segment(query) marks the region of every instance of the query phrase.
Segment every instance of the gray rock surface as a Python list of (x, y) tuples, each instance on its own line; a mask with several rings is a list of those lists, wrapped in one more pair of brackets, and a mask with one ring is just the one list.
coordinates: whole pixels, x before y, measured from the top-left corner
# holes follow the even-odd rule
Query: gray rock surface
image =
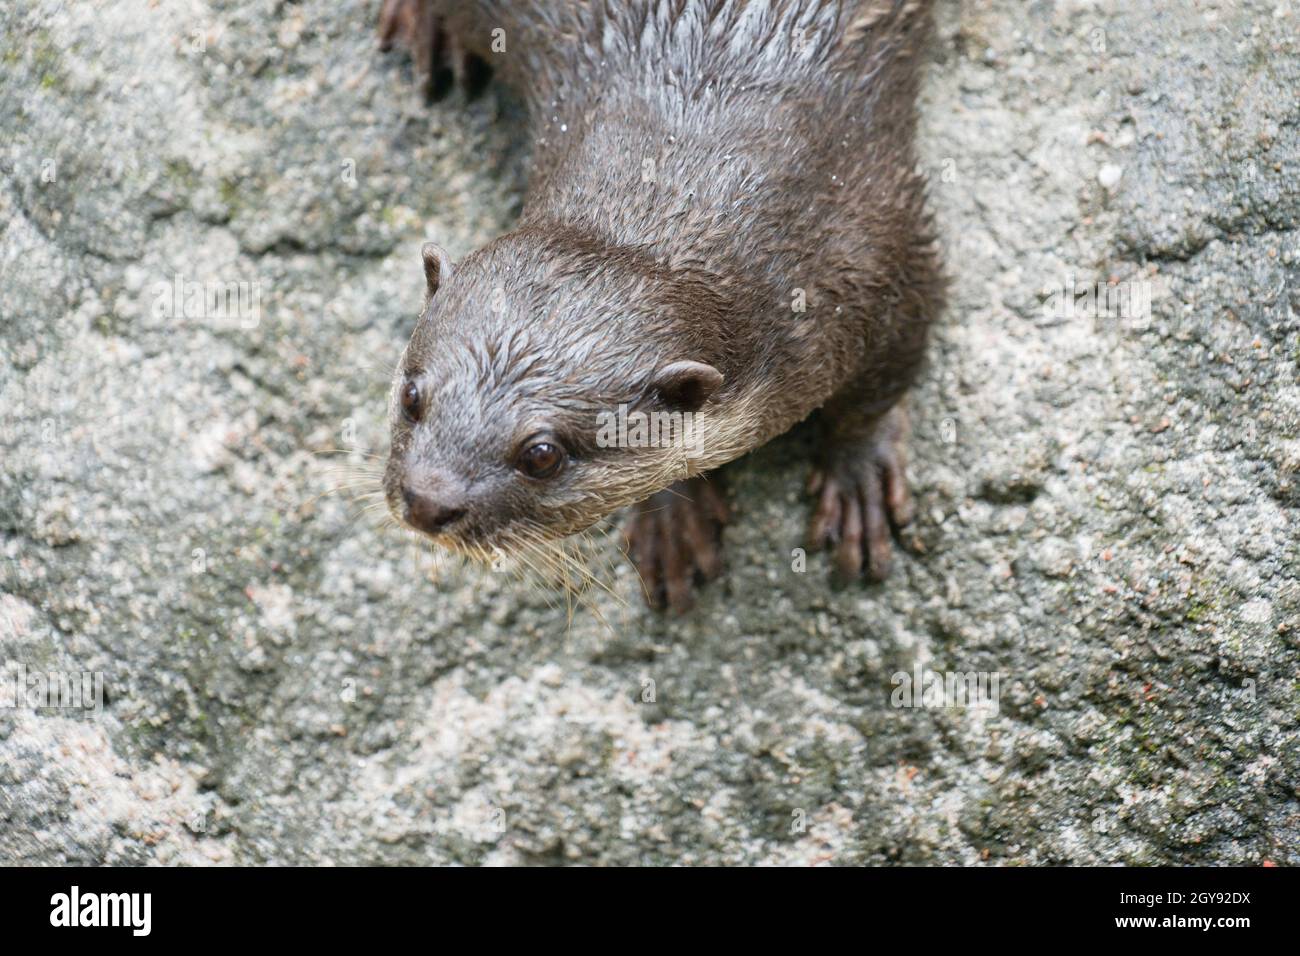
[[(797, 431), (731, 469), (730, 571), (679, 621), (644, 612), (610, 533), (590, 542), (613, 592), (589, 592), (572, 616), (561, 593), (507, 574), (442, 566), (358, 500), (385, 445), (386, 380), (421, 303), (418, 243), (433, 236), (459, 255), (508, 227), (522, 191), (523, 117), (503, 93), (422, 107), (403, 63), (375, 52), (375, 0), (25, 0), (0, 7), (0, 668), (103, 674), (102, 713), (0, 707), (0, 862), (75, 863), (1300, 863), (1300, 321), (1300, 9), (1293, 1), (945, 0), (924, 107), (923, 150), (955, 285), (915, 402), (912, 476), (921, 511), (892, 579), (882, 586), (832, 589), (821, 554), (794, 571), (806, 516), (807, 436)], [(919, 668), (1000, 675), (999, 709), (892, 707), (893, 675)], [(1050, 290), (1075, 281), (1151, 297), (1151, 308), (1124, 315), (1052, 312)], [(232, 316), (186, 301), (185, 282), (246, 296)]]

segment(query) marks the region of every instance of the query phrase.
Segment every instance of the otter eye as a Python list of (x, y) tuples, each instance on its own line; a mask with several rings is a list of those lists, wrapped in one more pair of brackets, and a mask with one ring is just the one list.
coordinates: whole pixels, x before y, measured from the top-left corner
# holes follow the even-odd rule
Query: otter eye
[(548, 478), (557, 473), (564, 460), (564, 451), (559, 445), (551, 441), (539, 441), (528, 446), (519, 454), (516, 464), (519, 469), (530, 477), (540, 479)]
[(408, 381), (402, 386), (399, 396), (400, 404), (404, 415), (411, 422), (418, 422), (420, 418), (420, 403), (421, 395), (418, 385), (412, 381)]

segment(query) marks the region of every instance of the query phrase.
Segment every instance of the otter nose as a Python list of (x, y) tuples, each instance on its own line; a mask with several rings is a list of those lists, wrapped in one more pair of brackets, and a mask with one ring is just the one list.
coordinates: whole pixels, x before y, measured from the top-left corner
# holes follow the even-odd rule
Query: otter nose
[(407, 486), (403, 486), (402, 493), (405, 504), (405, 515), (408, 522), (419, 529), (432, 534), (438, 533), (465, 514), (466, 509), (458, 505), (415, 490)]

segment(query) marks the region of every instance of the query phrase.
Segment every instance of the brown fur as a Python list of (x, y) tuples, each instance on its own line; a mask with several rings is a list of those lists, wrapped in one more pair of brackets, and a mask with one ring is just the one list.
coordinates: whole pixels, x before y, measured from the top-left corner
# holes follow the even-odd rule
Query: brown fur
[[(400, 486), (426, 472), (453, 478), (469, 502), (467, 516), (443, 539), (474, 554), (527, 534), (551, 538), (571, 533), (686, 476), (716, 467), (768, 441), (822, 406), (835, 410), (827, 436), (827, 461), (850, 460), (915, 378), (943, 290), (913, 146), (920, 55), (930, 30), (930, 0), (602, 0), (511, 2), (498, 0), (408, 0), (465, 54), (474, 52), (525, 95), (534, 127), (533, 174), (519, 226), (466, 258), (431, 296), (401, 363), (397, 382), (418, 381), (429, 404), (423, 421), (412, 427), (395, 408), (392, 450), (384, 488), (400, 515)], [(706, 363), (722, 373), (723, 383), (702, 410), (708, 430), (703, 458), (688, 463), (678, 449), (599, 449), (592, 443), (597, 413), (622, 403), (653, 409), (655, 371), (678, 359)], [(554, 482), (524, 480), (510, 464), (518, 442), (540, 429), (561, 434), (572, 461)], [(490, 50), (496, 29), (504, 31), (505, 53)], [(806, 298), (806, 312), (791, 308), (798, 289)]]

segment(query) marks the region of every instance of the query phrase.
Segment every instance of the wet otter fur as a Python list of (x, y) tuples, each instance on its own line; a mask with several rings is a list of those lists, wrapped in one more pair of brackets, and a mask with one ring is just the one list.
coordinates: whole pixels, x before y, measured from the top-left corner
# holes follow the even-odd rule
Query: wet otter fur
[[(428, 299), (396, 375), (384, 493), (396, 517), (458, 551), (481, 558), (580, 531), (620, 507), (637, 505), (628, 527), (629, 548), (652, 605), (689, 608), (693, 582), (717, 575), (727, 506), (711, 471), (757, 447), (821, 408), (810, 543), (833, 548), (840, 573), (881, 579), (890, 565), (890, 532), (911, 517), (902, 457), (907, 423), (900, 402), (922, 363), (929, 324), (942, 305), (942, 280), (913, 145), (920, 65), (931, 22), (930, 0), (534, 0), (387, 0), (381, 15), (381, 40), (411, 49), (425, 90), (437, 95), (452, 80), (475, 88), (488, 67), (523, 94), (534, 129), (530, 189), (517, 227), (454, 265), (435, 244), (424, 247)], [(703, 435), (696, 447), (605, 447), (596, 439), (599, 418), (619, 408), (697, 415)]]

